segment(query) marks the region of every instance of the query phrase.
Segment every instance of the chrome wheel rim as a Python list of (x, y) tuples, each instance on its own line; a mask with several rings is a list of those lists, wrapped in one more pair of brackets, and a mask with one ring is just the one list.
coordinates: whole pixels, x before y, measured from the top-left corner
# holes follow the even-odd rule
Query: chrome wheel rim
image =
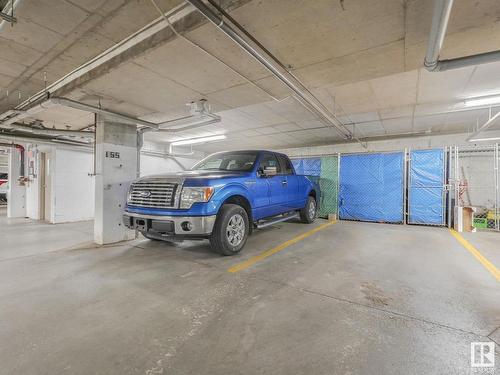
[(234, 214), (229, 220), (226, 230), (226, 236), (229, 243), (233, 246), (238, 246), (243, 240), (245, 233), (245, 223), (242, 215), (238, 214)]
[(313, 199), (312, 201), (311, 199), (310, 204), (308, 210), (309, 217), (310, 219), (314, 219), (316, 211), (316, 205)]

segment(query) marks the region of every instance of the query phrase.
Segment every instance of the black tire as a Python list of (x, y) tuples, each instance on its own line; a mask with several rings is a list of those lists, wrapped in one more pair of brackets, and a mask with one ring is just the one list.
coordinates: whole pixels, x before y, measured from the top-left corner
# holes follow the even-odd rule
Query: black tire
[[(309, 224), (314, 222), (316, 218), (317, 214), (317, 203), (314, 197), (310, 196), (309, 196), (307, 201), (305, 207), (300, 210), (300, 218), (303, 223), (307, 223)], [(314, 205), (313, 213), (311, 210), (311, 205)]]
[[(226, 256), (237, 254), (244, 246), (248, 238), (250, 226), (248, 216), (244, 208), (235, 204), (224, 204), (217, 215), (216, 221), (210, 237), (210, 243), (212, 251), (220, 254)], [(233, 232), (228, 234), (228, 227), (230, 220), (238, 224), (233, 228), (238, 228)], [(241, 222), (239, 218), (241, 218), (243, 222), (244, 228), (241, 227)], [(233, 240), (234, 244), (229, 241)], [(240, 231), (243, 229), (243, 233)]]

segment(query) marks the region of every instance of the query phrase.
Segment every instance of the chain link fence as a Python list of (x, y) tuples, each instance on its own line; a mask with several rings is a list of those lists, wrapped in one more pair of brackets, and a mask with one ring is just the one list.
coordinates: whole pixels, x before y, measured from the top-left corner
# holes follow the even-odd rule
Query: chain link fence
[[(401, 215), (400, 210), (404, 211), (405, 223), (414, 224), (453, 226), (453, 212), (455, 206), (473, 207), (475, 211), (473, 226), (479, 230), (500, 230), (500, 145), (485, 146), (454, 146), (441, 149), (410, 151), (411, 150), (398, 151), (406, 156), (403, 169), (392, 166), (390, 160), (381, 159), (374, 163), (369, 153), (347, 154), (337, 154), (313, 157), (309, 156), (293, 157), (292, 161), (298, 174), (306, 175), (320, 185), (321, 193), (319, 216), (326, 218), (330, 213), (339, 216), (339, 202), (340, 184), (349, 185), (351, 193), (350, 209), (361, 212), (368, 211), (370, 215), (340, 215), (343, 219), (385, 222), (404, 222), (388, 214)], [(343, 168), (353, 169), (347, 165), (342, 165), (340, 160), (349, 155), (365, 155), (355, 164), (359, 171), (350, 174), (350, 180), (344, 176), (342, 181)], [(399, 186), (404, 190), (402, 209), (396, 208), (387, 213), (395, 201), (400, 201), (401, 190)], [(402, 174), (404, 179), (393, 186), (389, 183), (394, 179), (399, 179)], [(431, 151), (444, 155), (437, 162)], [(374, 194), (385, 185), (390, 186), (381, 194)], [(417, 161), (421, 164), (418, 168), (414, 165)], [(378, 155), (390, 155), (391, 151)], [(390, 195), (398, 193), (398, 197)]]
[(451, 149), (450, 156), (450, 184), (452, 188), (451, 193), (451, 208), (456, 205), (464, 207), (472, 207), (475, 209), (473, 226), (479, 230), (500, 230), (500, 212), (499, 203), (500, 199), (499, 186), (499, 145), (491, 146), (458, 146)]
[(329, 215), (338, 215), (338, 200), (339, 178), (339, 155), (326, 155), (328, 156), (314, 157), (292, 158), (292, 162), (297, 174), (306, 176), (317, 183), (320, 187), (321, 194), (319, 204), (318, 216), (322, 218), (328, 218)]
[(342, 154), (340, 158), (339, 197), (339, 219), (348, 220), (387, 223), (405, 223), (405, 200), (406, 172), (405, 151), (391, 151), (389, 152), (371, 152)]
[(407, 185), (407, 224), (435, 225), (445, 225), (446, 215), (446, 174), (447, 154), (445, 148), (437, 148), (435, 149), (411, 150), (407, 153), (408, 166)]

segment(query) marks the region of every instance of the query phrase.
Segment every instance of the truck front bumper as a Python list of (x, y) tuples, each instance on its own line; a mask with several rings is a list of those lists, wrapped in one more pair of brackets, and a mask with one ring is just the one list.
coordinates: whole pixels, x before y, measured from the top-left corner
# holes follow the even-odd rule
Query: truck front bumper
[(142, 232), (150, 232), (168, 236), (206, 236), (211, 234), (216, 219), (216, 215), (210, 216), (171, 216), (149, 215), (129, 212), (125, 212), (123, 216), (123, 222), (126, 227), (130, 229), (138, 230)]

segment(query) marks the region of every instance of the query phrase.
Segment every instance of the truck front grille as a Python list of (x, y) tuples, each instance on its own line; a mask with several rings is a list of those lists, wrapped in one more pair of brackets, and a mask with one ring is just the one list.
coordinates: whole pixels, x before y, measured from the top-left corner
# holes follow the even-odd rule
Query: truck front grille
[(154, 208), (174, 208), (176, 195), (178, 184), (159, 179), (149, 179), (138, 181), (132, 184), (128, 201), (128, 205), (134, 206)]

